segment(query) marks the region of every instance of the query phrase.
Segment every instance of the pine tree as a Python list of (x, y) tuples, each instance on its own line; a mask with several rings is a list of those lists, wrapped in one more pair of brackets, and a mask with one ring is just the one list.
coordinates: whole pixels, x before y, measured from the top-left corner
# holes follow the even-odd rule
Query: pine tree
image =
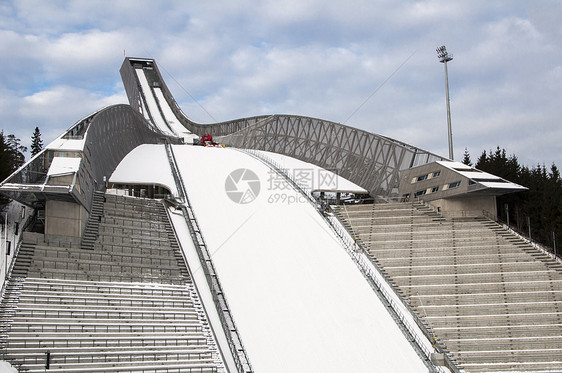
[(32, 136), (31, 151), (31, 156), (33, 157), (43, 149), (43, 142), (41, 138), (41, 134), (39, 128), (37, 127), (36, 126), (34, 132)]
[(502, 195), (497, 197), (498, 215), (502, 220), (506, 221), (504, 205), (509, 205), (510, 224), (516, 224), (518, 229), (525, 233), (529, 230), (528, 224), (530, 221), (532, 238), (541, 243), (547, 245), (553, 245), (553, 233), (560, 240), (562, 233), (562, 178), (558, 168), (554, 163), (548, 170), (545, 165), (538, 164), (532, 168), (519, 165), (516, 155), (507, 156), (505, 150), (498, 147), (495, 151), (483, 152), (476, 163), (476, 168), (496, 175), (529, 188), (528, 191)]
[[(20, 145), (20, 140), (11, 134), (6, 136), (3, 131), (0, 131), (0, 181), (4, 180), (25, 163), (25, 157), (24, 153), (27, 151), (27, 147)], [(6, 197), (0, 196), (0, 211), (9, 201)]]
[(11, 164), (11, 154), (8, 147), (3, 131), (0, 134), (0, 181), (2, 181), (11, 174), (12, 167)]
[(473, 164), (471, 160), (470, 155), (467, 148), (466, 147), (464, 153), (462, 163), (469, 166), (472, 166)]
[(9, 162), (10, 174), (16, 170), (25, 163), (25, 157), (24, 153), (27, 152), (27, 147), (20, 144), (20, 139), (16, 138), (14, 134), (10, 134), (4, 137), (5, 144), (6, 144), (9, 157)]

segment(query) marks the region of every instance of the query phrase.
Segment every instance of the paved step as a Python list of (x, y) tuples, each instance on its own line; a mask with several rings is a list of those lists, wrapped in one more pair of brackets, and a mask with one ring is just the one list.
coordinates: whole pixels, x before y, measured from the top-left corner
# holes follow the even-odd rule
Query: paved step
[(562, 289), (556, 290), (547, 289), (545, 290), (536, 290), (525, 291), (469, 293), (462, 294), (458, 293), (442, 294), (425, 294), (411, 295), (408, 302), (413, 305), (426, 307), (433, 306), (437, 307), (441, 306), (464, 305), (482, 305), (498, 303), (500, 302), (515, 303), (550, 302), (559, 302), (562, 293)]
[(430, 276), (438, 276), (455, 275), (453, 276), (486, 274), (522, 272), (540, 272), (541, 274), (549, 270), (543, 263), (535, 261), (519, 261), (509, 262), (480, 263), (468, 263), (464, 264), (450, 263), (442, 263), (436, 264), (391, 266), (385, 265), (386, 272), (396, 278), (404, 276), (428, 276), (428, 274), (433, 274)]
[(32, 291), (48, 290), (49, 291), (59, 291), (64, 293), (85, 292), (116, 294), (134, 295), (155, 297), (160, 296), (183, 296), (189, 294), (189, 290), (184, 285), (173, 285), (156, 283), (148, 284), (138, 284), (131, 282), (122, 282), (122, 283), (98, 281), (94, 282), (90, 281), (83, 281), (59, 279), (39, 278), (29, 277), (19, 283), (24, 287), (28, 288)]
[(493, 222), (481, 218), (443, 219), (425, 207), (407, 203), (401, 204), (352, 206), (335, 208), (336, 214), (346, 228), (354, 234), (397, 291), (416, 313), (424, 325), (435, 333), (437, 340), (448, 350), (453, 361), (466, 372), (521, 371), (562, 371), (562, 359), (558, 358), (562, 349), (562, 266), (560, 262), (530, 245)]
[(176, 307), (185, 308), (193, 306), (193, 302), (187, 294), (181, 297), (146, 298), (145, 296), (115, 296), (110, 294), (100, 293), (77, 293), (69, 294), (50, 291), (52, 292), (35, 292), (31, 294), (27, 293), (19, 295), (19, 300), (18, 304), (70, 304), (88, 306), (104, 306), (151, 307)]
[(510, 282), (500, 281), (476, 282), (456, 283), (452, 284), (446, 283), (422, 284), (401, 285), (399, 290), (409, 296), (448, 296), (458, 294), (462, 295), (476, 293), (497, 293), (501, 292), (512, 293), (538, 291), (536, 292), (553, 291), (557, 291), (557, 297), (562, 289), (562, 280), (543, 279), (543, 280), (514, 281)]
[(47, 351), (50, 355), (50, 372), (222, 372), (226, 371), (203, 308), (193, 285), (173, 231), (162, 204), (154, 201), (110, 196), (101, 197), (97, 192), (83, 243), (56, 241), (46, 242), (38, 236), (22, 246), (0, 307), (0, 347), (5, 358), (22, 371), (31, 372), (45, 371)]
[[(170, 361), (162, 362), (154, 361), (114, 363), (91, 363), (69, 364), (61, 364), (52, 366), (48, 371), (53, 372), (75, 373), (82, 372), (166, 372), (206, 373), (218, 372), (215, 363), (196, 363), (190, 360), (178, 360), (176, 361)], [(45, 372), (44, 365), (32, 366), (28, 373), (41, 372)]]
[[(61, 364), (65, 364), (65, 368), (69, 369), (71, 364), (76, 365), (122, 362), (125, 361), (134, 362), (140, 366), (146, 362), (163, 361), (194, 360), (198, 360), (199, 362), (212, 363), (213, 356), (212, 351), (195, 346), (185, 346), (181, 348), (164, 348), (158, 347), (144, 350), (142, 355), (140, 355), (137, 349), (118, 348), (120, 349), (90, 348), (67, 348), (63, 349), (57, 348), (52, 348), (49, 350), (50, 366), (50, 370)], [(21, 352), (11, 352), (5, 359), (21, 361), (28, 366), (28, 368), (38, 365), (44, 368), (46, 360), (46, 351), (43, 349), (38, 349), (34, 351), (30, 349), (26, 349)]]

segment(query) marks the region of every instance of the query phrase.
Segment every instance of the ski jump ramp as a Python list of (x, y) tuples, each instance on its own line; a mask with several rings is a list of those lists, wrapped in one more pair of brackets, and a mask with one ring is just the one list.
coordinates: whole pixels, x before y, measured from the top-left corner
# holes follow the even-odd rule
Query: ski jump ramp
[[(168, 159), (164, 145), (140, 145), (126, 156), (110, 178), (110, 184), (139, 184), (164, 186), (176, 197), (186, 194), (213, 263), (232, 316), (253, 369), (258, 372), (373, 372), (424, 372), (435, 368), (403, 332), (316, 207), (287, 181), (280, 172), (255, 156), (231, 148), (185, 145), (168, 145), (174, 161)], [(271, 117), (257, 117), (207, 126), (188, 121), (171, 96), (153, 60), (126, 59), (121, 71), (131, 103), (137, 102), (139, 110), (156, 131), (166, 136), (177, 137), (190, 144), (193, 138), (206, 132), (222, 135), (225, 140), (234, 133), (233, 144), (240, 140), (235, 134), (271, 122)], [(218, 338), (222, 343), (225, 360), (235, 366), (226, 347), (228, 336), (219, 323), (198, 256), (184, 219), (171, 209), (170, 214), (192, 273), (198, 286)], [(318, 189), (339, 192), (369, 192), (349, 181), (334, 174), (335, 182), (331, 187), (318, 188), (321, 177), (330, 173), (321, 167), (286, 156), (274, 153), (269, 155), (291, 172), (307, 172)], [(415, 149), (411, 159), (403, 155), (412, 149), (400, 142), (382, 147), (394, 155), (401, 154), (400, 162), (412, 163), (416, 159), (432, 160), (434, 155)], [(255, 146), (263, 150), (276, 150), (265, 147)], [(388, 174), (393, 179), (395, 170)]]
[[(86, 218), (91, 210), (94, 191), (103, 191), (108, 184), (159, 186), (168, 192), (169, 215), (229, 372), (406, 372), (447, 371), (429, 361), (434, 348), (409, 313), (370, 262), (353, 249), (353, 239), (342, 229), (338, 230), (324, 209), (307, 196), (287, 173), (305, 173), (316, 186), (308, 189), (326, 192), (353, 192), (388, 197), (397, 196), (400, 170), (443, 158), (395, 140), (331, 122), (299, 116), (276, 115), (252, 117), (209, 125), (193, 123), (182, 113), (165, 84), (154, 61), (150, 59), (126, 58), (120, 71), (131, 104), (110, 106), (82, 119), (0, 185), (0, 190), (15, 199), (39, 209), (52, 201), (53, 211), (61, 205), (78, 237), (86, 220), (72, 218), (77, 214)], [(49, 168), (68, 156), (82, 159), (65, 174), (50, 182)], [(193, 146), (194, 139), (209, 132), (228, 147)], [(335, 183), (319, 188), (318, 183), (327, 178)], [(338, 169), (338, 176), (330, 175), (329, 169)], [(53, 212), (46, 220), (58, 218)]]
[[(174, 145), (173, 150), (190, 201), (197, 218), (249, 358), (256, 372), (427, 372), (428, 368), (407, 339), (330, 228), (313, 205), (263, 161), (235, 149), (184, 145)], [(122, 182), (127, 179), (146, 184), (171, 182), (170, 169), (163, 155), (163, 145), (144, 145), (129, 154), (117, 168), (109, 182)], [(190, 248), (190, 236), (184, 233), (180, 240), (195, 279), (202, 270), (198, 259)], [(172, 218), (176, 232), (187, 232), (182, 219)], [(174, 185), (169, 185), (170, 190), (175, 190)], [(213, 305), (206, 304), (208, 311)]]

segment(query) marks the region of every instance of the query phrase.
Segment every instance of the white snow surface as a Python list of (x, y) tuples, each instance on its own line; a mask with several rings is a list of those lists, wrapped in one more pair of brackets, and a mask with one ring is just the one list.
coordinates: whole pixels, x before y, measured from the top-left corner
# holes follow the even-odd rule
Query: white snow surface
[(450, 169), (456, 172), (462, 176), (471, 179), (488, 188), (495, 189), (502, 189), (525, 190), (528, 188), (505, 180), (497, 176), (471, 167), (460, 162), (452, 161), (438, 161), (437, 163)]
[[(426, 368), (376, 295), (330, 229), (313, 207), (293, 189), (275, 189), (269, 182), (273, 176), (270, 169), (257, 159), (231, 149), (188, 146), (172, 146), (192, 205), (204, 236), (233, 315), (254, 370), (260, 372), (428, 372)], [(249, 169), (259, 177), (261, 188), (257, 198), (250, 203), (240, 204), (233, 202), (225, 192), (225, 182), (231, 172), (241, 168)]]
[(47, 176), (59, 176), (73, 173), (78, 171), (81, 163), (81, 158), (58, 157), (54, 157), (47, 173)]
[(18, 373), (17, 369), (12, 366), (9, 362), (4, 361), (0, 361), (0, 373)]
[(274, 161), (284, 170), (296, 180), (302, 183), (305, 188), (311, 191), (340, 192), (367, 194), (368, 191), (354, 183), (338, 175), (331, 171), (310, 163), (288, 156), (276, 153), (264, 151), (257, 151), (257, 152)]
[(147, 80), (143, 69), (136, 69), (136, 73), (142, 88), (146, 100), (144, 103), (152, 116), (154, 124), (163, 132), (169, 135), (175, 136), (183, 138), (186, 143), (193, 143), (193, 139), (198, 137), (197, 135), (193, 134), (183, 126), (170, 107), (160, 87), (154, 87), (151, 89)]
[(201, 301), (203, 305), (215, 338), (219, 346), (219, 350), (224, 361), (230, 372), (236, 372), (236, 366), (229, 349), (228, 339), (221, 325), (220, 318), (217, 311), (203, 270), (197, 252), (181, 210), (176, 210), (173, 206), (168, 209), (170, 218), (185, 256), (188, 267)]
[(168, 125), (166, 121), (162, 116), (158, 108), (157, 103), (144, 73), (143, 69), (135, 69), (138, 78), (141, 85), (144, 96), (146, 100), (145, 104), (146, 104), (151, 115), (154, 123), (163, 133), (174, 136), (175, 135), (171, 130)]
[(59, 137), (46, 146), (47, 149), (57, 150), (74, 151), (82, 151), (85, 143), (85, 139), (66, 139)]
[(165, 119), (172, 130), (177, 136), (182, 137), (185, 141), (189, 143), (193, 143), (193, 139), (199, 137), (192, 133), (183, 126), (177, 117), (176, 117), (165, 98), (161, 88), (157, 87), (153, 89), (159, 104), (162, 109)]
[(124, 184), (159, 185), (167, 188), (174, 196), (178, 196), (177, 190), (170, 168), (166, 152), (164, 145), (148, 144), (144, 144), (137, 147), (127, 154), (114, 171), (109, 179), (109, 183)]

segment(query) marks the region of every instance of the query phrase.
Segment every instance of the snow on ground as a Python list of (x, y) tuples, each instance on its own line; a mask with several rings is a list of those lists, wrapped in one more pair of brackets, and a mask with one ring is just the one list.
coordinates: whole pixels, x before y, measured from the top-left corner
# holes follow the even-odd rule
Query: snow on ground
[(17, 369), (12, 366), (9, 362), (4, 361), (0, 361), (0, 373), (18, 373)]
[[(186, 146), (174, 146), (174, 151), (191, 201), (237, 325), (254, 369), (266, 372), (370, 372), (374, 371), (397, 372), (427, 372), (426, 368), (348, 255), (312, 206), (293, 190), (284, 188), (280, 178), (261, 162), (243, 153), (229, 149)], [(230, 199), (225, 190), (225, 182), (230, 179), (230, 195), (239, 198), (232, 191), (232, 179), (240, 190), (255, 189), (256, 183), (247, 171), (229, 179), (229, 173), (239, 169), (251, 170), (258, 177), (260, 189), (256, 199), (244, 198), (245, 204), (237, 203)]]
[(213, 300), (211, 291), (206, 280), (205, 274), (202, 268), (197, 251), (191, 237), (188, 226), (185, 224), (185, 220), (181, 211), (172, 207), (168, 209), (170, 218), (173, 225), (186, 259), (191, 274), (201, 301), (203, 305), (215, 337), (222, 353), (223, 360), (231, 372), (236, 372), (236, 366), (229, 349), (228, 340), (224, 331), (221, 326), (221, 322)]
[(145, 144), (137, 147), (127, 154), (114, 171), (109, 179), (109, 183), (126, 184), (158, 185), (165, 187), (174, 195), (178, 195), (175, 183), (170, 168), (166, 152), (164, 145)]
[[(426, 368), (367, 282), (324, 221), (306, 199), (289, 187), (282, 178), (260, 161), (234, 149), (175, 145), (173, 149), (192, 204), (247, 352), (254, 370), (268, 372), (370, 372), (374, 371), (397, 372), (427, 372)], [(124, 158), (109, 180), (125, 184), (160, 184), (169, 188), (177, 195), (163, 145), (141, 145)], [(200, 265), (191, 261), (190, 266), (207, 310), (211, 314), (206, 286), (202, 282)], [(183, 234), (182, 246), (188, 258), (193, 258), (193, 247)], [(173, 218), (176, 229), (185, 231), (181, 219)], [(242, 191), (254, 191), (244, 195)]]
[(276, 153), (264, 151), (255, 151), (272, 160), (290, 175), (297, 181), (302, 183), (302, 186), (311, 191), (344, 192), (362, 194), (367, 194), (368, 191), (354, 183), (340, 176), (329, 170), (324, 169), (316, 165), (296, 159), (292, 157)]

